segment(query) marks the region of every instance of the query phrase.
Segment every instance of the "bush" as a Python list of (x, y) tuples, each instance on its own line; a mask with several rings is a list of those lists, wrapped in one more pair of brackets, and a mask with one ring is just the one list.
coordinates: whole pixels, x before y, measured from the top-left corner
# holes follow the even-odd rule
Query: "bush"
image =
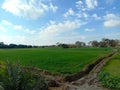
[(120, 78), (118, 77), (113, 76), (111, 75), (107, 72), (100, 72), (99, 75), (99, 79), (105, 87), (113, 89), (119, 89), (120, 90)]
[(7, 62), (6, 65), (5, 74), (4, 72), (2, 76), (1, 74), (2, 79), (1, 77), (2, 84), (1, 84), (4, 89), (5, 90), (46, 90), (48, 89), (47, 84), (42, 76), (36, 75), (34, 75), (31, 71), (25, 70), (23, 69), (19, 63), (13, 64), (12, 64), (9, 62)]
[(4, 89), (0, 84), (0, 90), (4, 90)]

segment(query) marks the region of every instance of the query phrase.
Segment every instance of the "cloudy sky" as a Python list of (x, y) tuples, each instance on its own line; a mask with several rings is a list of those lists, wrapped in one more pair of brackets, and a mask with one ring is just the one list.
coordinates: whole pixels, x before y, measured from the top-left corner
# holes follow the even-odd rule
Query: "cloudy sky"
[(12, 43), (19, 44), (43, 45), (47, 45), (56, 44), (56, 42), (67, 43), (73, 43), (76, 41), (82, 41), (87, 42), (91, 40), (99, 40), (103, 38), (107, 38), (120, 39), (120, 1), (118, 0), (0, 0), (0, 42), (2, 41), (8, 44)]

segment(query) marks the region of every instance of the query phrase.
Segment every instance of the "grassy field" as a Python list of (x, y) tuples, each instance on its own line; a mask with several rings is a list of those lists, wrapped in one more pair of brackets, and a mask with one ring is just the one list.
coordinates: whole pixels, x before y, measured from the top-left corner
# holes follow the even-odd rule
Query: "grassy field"
[(120, 52), (114, 56), (103, 68), (99, 75), (100, 80), (104, 86), (110, 88), (120, 90)]
[(33, 48), (31, 49), (0, 49), (0, 60), (3, 61), (9, 60), (10, 61), (14, 62), (19, 61), (24, 65), (32, 65), (39, 68), (48, 70), (54, 73), (70, 74), (73, 73), (77, 72), (83, 69), (83, 67), (89, 63), (90, 63), (94, 61), (98, 58), (105, 55), (111, 51), (113, 50), (109, 48), (74, 48), (67, 49), (57, 48)]
[(103, 69), (103, 71), (107, 71), (108, 72), (113, 76), (119, 76), (120, 78), (120, 53), (119, 53), (111, 59), (106, 65)]

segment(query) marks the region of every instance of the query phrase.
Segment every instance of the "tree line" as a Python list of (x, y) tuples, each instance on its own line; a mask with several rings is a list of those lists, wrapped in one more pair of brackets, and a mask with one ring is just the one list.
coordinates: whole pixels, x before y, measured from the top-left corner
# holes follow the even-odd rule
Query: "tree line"
[(0, 42), (0, 48), (37, 48), (38, 46), (27, 45), (19, 44), (20, 45), (14, 44), (5, 44), (4, 42)]
[(87, 47), (115, 47), (120, 46), (120, 40), (116, 39), (112, 39), (104, 38), (100, 41), (94, 40), (87, 43), (89, 44), (84, 43), (86, 42), (76, 41), (75, 44), (67, 44), (59, 43), (55, 44), (59, 47), (66, 48), (74, 48)]
[(73, 44), (69, 44), (61, 43), (57, 42), (56, 45), (42, 46), (36, 46), (28, 45), (18, 44), (20, 45), (14, 44), (4, 44), (4, 42), (0, 42), (0, 48), (37, 48), (42, 47), (40, 48), (51, 47), (56, 47), (69, 48), (73, 48), (88, 47), (115, 47), (120, 46), (120, 40), (116, 39), (112, 39), (104, 38), (100, 41), (94, 40), (87, 43), (89, 44), (84, 43), (86, 42), (77, 41)]
[(120, 40), (116, 39), (110, 39), (104, 38), (100, 41), (96, 41), (98, 40), (91, 41), (89, 42), (90, 46), (95, 47), (113, 47), (120, 46)]

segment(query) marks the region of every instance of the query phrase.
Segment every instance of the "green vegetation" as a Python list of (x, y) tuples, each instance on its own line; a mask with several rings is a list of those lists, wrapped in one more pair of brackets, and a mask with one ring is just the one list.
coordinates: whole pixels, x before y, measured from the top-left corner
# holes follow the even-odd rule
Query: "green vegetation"
[(33, 74), (31, 71), (25, 70), (23, 69), (19, 63), (15, 64), (11, 64), (10, 62), (7, 62), (4, 68), (1, 69), (5, 72), (0, 73), (0, 90), (48, 90), (48, 86), (43, 77), (42, 76)]
[(106, 54), (111, 52), (113, 50), (109, 48), (70, 48), (66, 49), (60, 48), (32, 48), (30, 49), (0, 49), (0, 60), (3, 61), (10, 60), (8, 61), (14, 62), (19, 61), (24, 65), (29, 66), (27, 65), (32, 65), (39, 68), (48, 70), (54, 73), (70, 74), (73, 73), (77, 72), (83, 69), (84, 66), (88, 64), (95, 61), (97, 58), (105, 56)]
[(99, 78), (103, 85), (109, 88), (118, 89), (120, 89), (120, 53), (119, 53), (113, 57), (103, 68), (99, 75)]

